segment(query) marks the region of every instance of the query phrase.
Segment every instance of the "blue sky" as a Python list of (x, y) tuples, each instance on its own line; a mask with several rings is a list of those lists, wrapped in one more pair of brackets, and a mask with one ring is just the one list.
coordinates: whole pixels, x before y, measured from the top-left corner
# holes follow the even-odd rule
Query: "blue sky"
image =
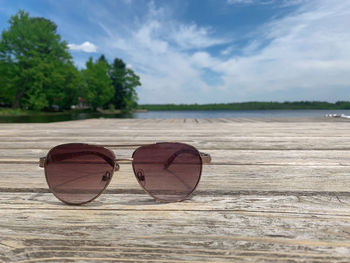
[(121, 58), (141, 77), (142, 86), (137, 88), (140, 103), (218, 103), (222, 102), (320, 100), (327, 101), (350, 100), (350, 14), (350, 1), (338, 0), (161, 0), (157, 1), (131, 0), (102, 0), (98, 1), (82, 0), (0, 0), (0, 31), (8, 27), (8, 18), (20, 9), (28, 11), (31, 16), (42, 16), (50, 19), (58, 25), (58, 31), (69, 44), (76, 65), (81, 69), (90, 55), (96, 58), (104, 53), (110, 61), (116, 57)]

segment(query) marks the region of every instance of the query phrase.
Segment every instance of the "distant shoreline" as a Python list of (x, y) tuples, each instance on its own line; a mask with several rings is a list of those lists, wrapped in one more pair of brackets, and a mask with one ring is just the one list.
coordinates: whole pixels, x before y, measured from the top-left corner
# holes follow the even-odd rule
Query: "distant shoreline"
[(52, 115), (58, 115), (75, 114), (86, 113), (91, 114), (98, 113), (104, 115), (122, 115), (136, 113), (142, 113), (156, 111), (246, 111), (291, 110), (350, 110), (350, 101), (341, 101), (333, 103), (328, 102), (308, 101), (302, 101), (298, 102), (252, 102), (230, 103), (206, 104), (139, 104), (136, 109), (131, 110), (128, 112), (124, 112), (117, 109), (115, 110), (100, 110), (94, 111), (91, 109), (80, 109), (56, 111), (36, 111), (19, 109), (15, 109), (0, 107), (0, 116), (4, 117), (9, 116), (29, 116)]
[(135, 112), (131, 113), (117, 113), (116, 111), (110, 112), (84, 111), (75, 110), (60, 112), (32, 112), (26, 111), (26, 115), (16, 112), (11, 115), (8, 111), (6, 115), (0, 112), (0, 123), (40, 123), (62, 121), (69, 121), (95, 118), (93, 119), (114, 119), (118, 118), (139, 119), (181, 119), (184, 123), (186, 119), (217, 119), (254, 118), (258, 119), (271, 118), (295, 119), (299, 118), (303, 119), (308, 118), (317, 118), (322, 119), (326, 117), (345, 119), (343, 116), (350, 116), (350, 110), (278, 110), (273, 110), (194, 110), (175, 110), (163, 111), (159, 110)]
[(257, 110), (350, 110), (350, 101), (340, 101), (333, 103), (328, 102), (308, 101), (301, 101), (299, 102), (252, 102), (230, 103), (206, 104), (140, 104), (137, 109), (140, 109), (150, 111), (171, 111), (192, 110), (196, 111), (207, 110), (230, 110), (234, 111)]

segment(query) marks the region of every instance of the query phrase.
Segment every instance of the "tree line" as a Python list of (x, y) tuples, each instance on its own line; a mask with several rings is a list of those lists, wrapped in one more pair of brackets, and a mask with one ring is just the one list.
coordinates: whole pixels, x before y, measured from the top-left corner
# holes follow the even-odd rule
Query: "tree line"
[(85, 105), (94, 109), (107, 107), (125, 110), (131, 110), (137, 106), (137, 99), (136, 87), (141, 85), (140, 78), (132, 69), (128, 68), (122, 59), (116, 58), (110, 64), (104, 55), (95, 61), (91, 57), (86, 63), (86, 68), (80, 70), (75, 66), (67, 44), (57, 32), (57, 25), (48, 19), (40, 17), (30, 17), (27, 12), (21, 10), (9, 19), (9, 28), (2, 31), (0, 42), (0, 106), (10, 106), (14, 109), (49, 110), (53, 108), (68, 109), (73, 105)]
[(350, 101), (340, 101), (333, 103), (321, 101), (314, 101), (276, 102), (257, 102), (253, 101), (251, 102), (231, 103), (209, 104), (152, 104), (138, 105), (139, 108), (147, 110), (212, 110), (317, 110), (350, 110)]

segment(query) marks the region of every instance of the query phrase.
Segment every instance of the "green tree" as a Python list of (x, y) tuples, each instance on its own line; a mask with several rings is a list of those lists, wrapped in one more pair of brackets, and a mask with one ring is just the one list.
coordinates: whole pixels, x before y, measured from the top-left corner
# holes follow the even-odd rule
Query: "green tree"
[(1, 60), (0, 61), (0, 103), (3, 105), (7, 105), (7, 106), (11, 105), (15, 97), (15, 91), (12, 87), (12, 83), (16, 81), (17, 76), (13, 73), (15, 72), (14, 65)]
[(126, 67), (126, 65), (123, 60), (116, 58), (114, 61), (110, 71), (110, 77), (112, 81), (115, 92), (114, 97), (112, 101), (116, 108), (124, 110), (128, 110), (132, 109), (136, 107), (138, 98), (135, 88), (141, 85), (140, 78), (139, 76), (135, 74), (133, 70)]
[(60, 35), (56, 33), (57, 27), (54, 23), (47, 19), (39, 17), (30, 17), (28, 13), (20, 10), (16, 15), (12, 16), (9, 21), (10, 27), (2, 32), (0, 42), (0, 50), (1, 94), (0, 99), (6, 103), (11, 103), (13, 108), (19, 107), (39, 110), (48, 107), (54, 103), (63, 107), (68, 107), (76, 102), (79, 86), (80, 77), (78, 72), (73, 65), (72, 58), (68, 50), (67, 43), (61, 40)]
[(90, 103), (93, 108), (101, 107), (106, 106), (109, 101), (113, 98), (114, 94), (114, 90), (111, 79), (110, 79), (108, 74), (109, 66), (103, 55), (103, 57), (94, 62), (92, 58), (90, 57), (86, 64), (86, 69), (82, 70), (82, 72), (85, 82), (85, 92), (84, 96), (87, 102)]

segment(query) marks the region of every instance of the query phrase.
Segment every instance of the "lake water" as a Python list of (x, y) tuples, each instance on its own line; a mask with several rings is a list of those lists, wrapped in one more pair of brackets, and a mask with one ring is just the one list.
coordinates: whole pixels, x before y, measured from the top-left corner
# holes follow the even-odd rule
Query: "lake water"
[(43, 116), (39, 115), (35, 116), (24, 116), (4, 117), (0, 116), (0, 122), (7, 123), (44, 122), (52, 122), (59, 121), (78, 120), (92, 118), (129, 118), (146, 119), (150, 118), (161, 119), (168, 118), (172, 119), (181, 118), (274, 118), (297, 117), (322, 117), (327, 114), (341, 114), (350, 115), (350, 110), (268, 110), (246, 111), (221, 111), (152, 111), (127, 114), (103, 115), (99, 113), (87, 113), (63, 114)]
[(135, 113), (133, 117), (138, 118), (200, 118), (255, 118), (294, 117), (322, 117), (327, 114), (341, 114), (350, 115), (350, 110), (264, 110), (242, 111), (227, 111), (225, 110), (221, 111), (216, 111), (155, 111), (143, 113)]

